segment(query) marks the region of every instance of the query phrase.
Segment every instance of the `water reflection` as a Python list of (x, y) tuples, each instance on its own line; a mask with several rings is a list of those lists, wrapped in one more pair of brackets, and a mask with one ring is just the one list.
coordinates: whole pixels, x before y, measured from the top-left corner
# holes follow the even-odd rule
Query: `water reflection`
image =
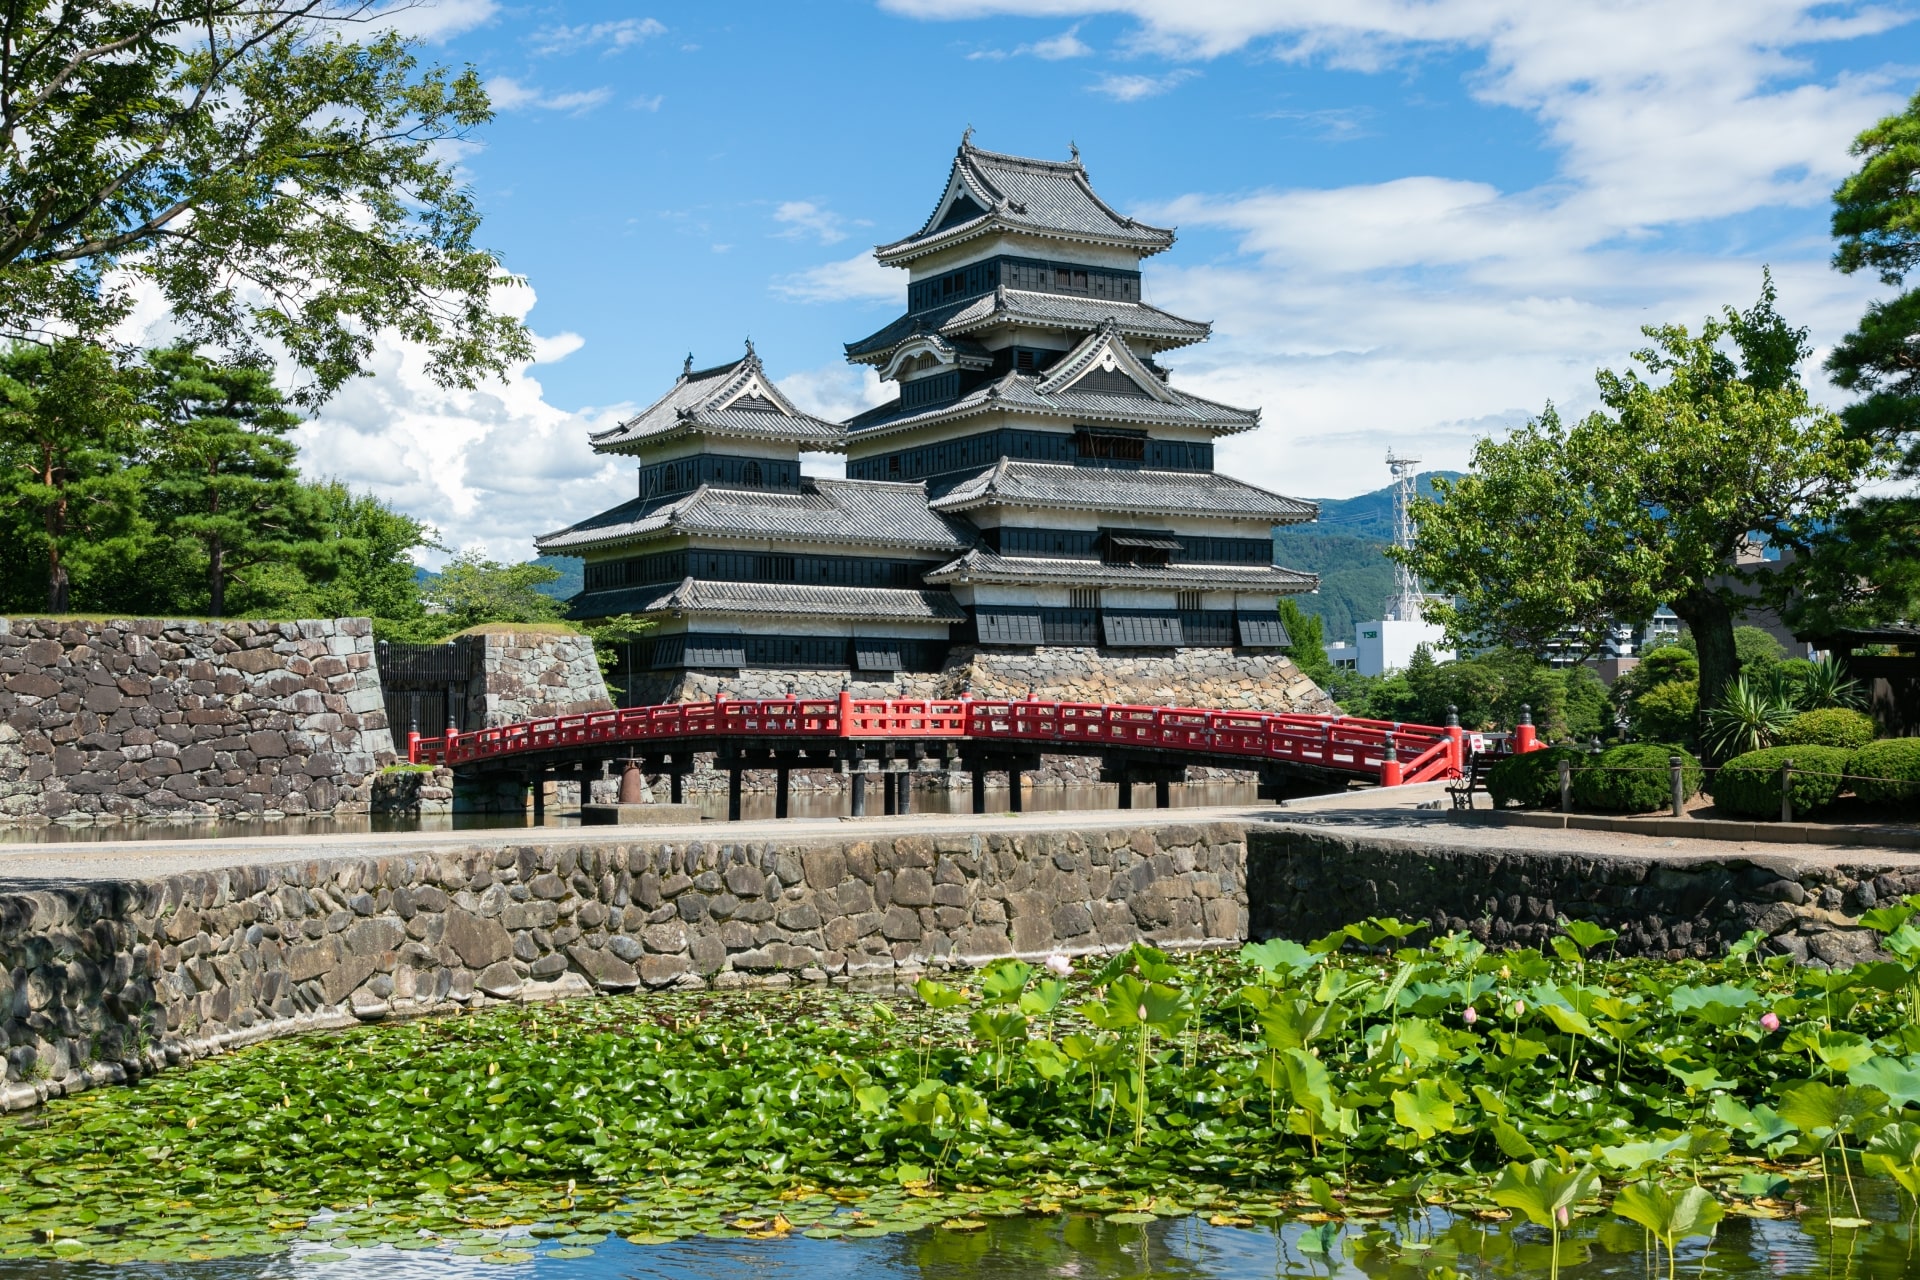
[[(151, 821), (102, 824), (25, 826), (0, 824), (0, 844), (46, 844), (141, 840), (194, 840), (388, 832), (439, 832), (532, 828), (531, 814), (387, 814), (328, 817), (293, 817), (272, 821)], [(1024, 809), (1030, 813), (1116, 809), (1119, 790), (1113, 784), (1030, 788), (1023, 792)], [(1254, 784), (1188, 783), (1170, 787), (1172, 807), (1251, 805), (1258, 800)], [(795, 791), (790, 798), (790, 817), (819, 819), (849, 816), (851, 799), (845, 794)], [(914, 789), (911, 805), (915, 814), (971, 813), (971, 789), (954, 789)], [(776, 799), (771, 792), (747, 792), (741, 797), (744, 820), (773, 819)], [(707, 820), (724, 821), (728, 807), (724, 792), (688, 795)], [(549, 808), (544, 825), (549, 828), (578, 827), (578, 810)], [(989, 787), (986, 793), (987, 812), (1003, 812), (1011, 808), (1007, 789)], [(1134, 797), (1137, 808), (1152, 807), (1153, 787), (1139, 786)], [(868, 812), (880, 813), (881, 789), (876, 783), (868, 789)]]
[[(977, 1231), (933, 1229), (869, 1239), (695, 1239), (640, 1247), (611, 1236), (584, 1257), (551, 1257), (552, 1243), (521, 1236), (503, 1243), (536, 1251), (531, 1260), (508, 1264), (434, 1250), (365, 1249), (344, 1251), (309, 1245), (271, 1259), (110, 1268), (48, 1262), (0, 1263), (0, 1280), (107, 1280), (108, 1276), (161, 1280), (270, 1280), (412, 1280), (416, 1277), (473, 1277), (515, 1274), (576, 1280), (751, 1280), (772, 1273), (794, 1280), (959, 1280), (981, 1276), (1001, 1280), (1261, 1280), (1278, 1275), (1341, 1280), (1430, 1280), (1434, 1275), (1473, 1278), (1546, 1276), (1551, 1268), (1551, 1244), (1545, 1231), (1435, 1211), (1335, 1224), (1323, 1250), (1315, 1240), (1327, 1233), (1296, 1222), (1244, 1227), (1212, 1225), (1199, 1215), (1120, 1225), (1087, 1215), (990, 1219)], [(1862, 1200), (1873, 1227), (1833, 1232), (1817, 1221), (1725, 1219), (1715, 1237), (1681, 1244), (1679, 1274), (1799, 1280), (1888, 1280), (1920, 1274), (1913, 1231), (1890, 1187), (1862, 1181)], [(1575, 1222), (1561, 1246), (1560, 1273), (1566, 1280), (1639, 1280), (1666, 1274), (1666, 1259), (1655, 1266), (1640, 1228), (1600, 1215)]]

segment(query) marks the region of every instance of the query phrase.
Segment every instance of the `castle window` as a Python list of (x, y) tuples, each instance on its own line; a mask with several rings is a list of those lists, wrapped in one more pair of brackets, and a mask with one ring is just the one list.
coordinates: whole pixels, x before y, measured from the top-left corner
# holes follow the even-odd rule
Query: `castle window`
[(1199, 612), (1202, 607), (1202, 593), (1198, 591), (1178, 591), (1176, 595), (1176, 606), (1178, 611), (1185, 612)]
[(1070, 607), (1075, 609), (1088, 610), (1100, 608), (1101, 590), (1097, 588), (1072, 588), (1070, 592)]
[(745, 485), (758, 487), (762, 484), (762, 470), (760, 464), (756, 461), (749, 461), (742, 467), (742, 480)]

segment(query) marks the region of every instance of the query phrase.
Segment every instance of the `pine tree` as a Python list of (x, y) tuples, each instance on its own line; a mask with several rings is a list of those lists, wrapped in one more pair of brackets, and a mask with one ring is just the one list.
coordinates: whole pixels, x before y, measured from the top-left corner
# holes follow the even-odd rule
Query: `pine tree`
[(245, 582), (249, 571), (268, 564), (318, 565), (330, 553), (321, 533), (325, 513), (316, 492), (301, 482), (296, 471), (298, 447), (287, 435), (302, 419), (288, 408), (267, 367), (247, 363), (220, 364), (203, 357), (190, 345), (152, 351), (148, 362), (154, 376), (150, 397), (160, 427), (153, 491), (168, 534), (195, 544), (201, 557), (210, 615), (225, 616), (230, 587)]

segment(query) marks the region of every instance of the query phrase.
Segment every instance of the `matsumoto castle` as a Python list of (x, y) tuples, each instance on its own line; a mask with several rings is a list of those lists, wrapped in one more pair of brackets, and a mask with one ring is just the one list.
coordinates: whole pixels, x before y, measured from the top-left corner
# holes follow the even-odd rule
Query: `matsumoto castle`
[[(1207, 339), (1211, 328), (1143, 302), (1141, 260), (1171, 247), (1175, 233), (1122, 216), (1095, 193), (1077, 152), (1065, 163), (980, 151), (966, 139), (959, 148), (943, 193), (922, 228), (875, 251), (880, 263), (907, 270), (906, 313), (845, 351), (898, 386), (896, 399), (839, 424), (801, 413), (768, 377), (755, 350), (716, 368), (685, 366), (670, 390), (641, 414), (590, 439), (595, 451), (632, 455), (638, 464), (637, 497), (538, 541), (541, 552), (582, 557), (586, 589), (571, 602), (575, 619), (637, 614), (657, 624), (628, 654), (632, 676), (816, 671), (871, 682), (942, 670), (951, 653), (1078, 648), (1089, 665), (1150, 651), (1275, 649), (1289, 643), (1276, 612), (1279, 595), (1315, 590), (1316, 576), (1273, 565), (1271, 527), (1314, 519), (1317, 507), (1214, 472), (1215, 439), (1258, 427), (1259, 411), (1220, 404), (1172, 387), (1159, 355)], [(801, 472), (802, 452), (844, 452), (847, 479), (812, 478)]]

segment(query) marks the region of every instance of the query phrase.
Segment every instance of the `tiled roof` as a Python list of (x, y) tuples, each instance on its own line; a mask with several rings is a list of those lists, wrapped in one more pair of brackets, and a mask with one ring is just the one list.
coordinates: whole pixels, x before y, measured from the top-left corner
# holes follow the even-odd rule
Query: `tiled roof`
[(936, 569), (925, 580), (946, 585), (957, 583), (1071, 583), (1085, 587), (1163, 587), (1169, 591), (1187, 591), (1196, 587), (1213, 587), (1227, 591), (1312, 591), (1319, 586), (1319, 575), (1271, 564), (1105, 564), (1099, 561), (1048, 557), (1009, 557), (993, 551), (969, 551), (963, 556)]
[(596, 452), (627, 452), (641, 446), (657, 446), (682, 435), (701, 434), (763, 440), (792, 441), (809, 450), (836, 450), (844, 444), (844, 432), (838, 425), (801, 413), (766, 375), (750, 344), (745, 356), (733, 363), (699, 371), (691, 370), (691, 358), (673, 387), (645, 411), (609, 430), (589, 436)]
[(1009, 374), (970, 390), (951, 402), (923, 408), (902, 408), (897, 399), (847, 420), (848, 433), (879, 434), (1001, 410), (1075, 419), (1146, 425), (1187, 425), (1205, 427), (1220, 435), (1255, 429), (1259, 424), (1259, 411), (1231, 407), (1171, 388), (1168, 402), (1145, 396), (1072, 389), (1046, 396), (1035, 389), (1048, 375)]
[(707, 581), (689, 577), (676, 584), (584, 593), (574, 598), (569, 615), (575, 618), (670, 612), (801, 617), (831, 617), (858, 620), (916, 621), (948, 623), (963, 621), (966, 615), (947, 592), (932, 590)]
[(1008, 556), (985, 550), (974, 550), (925, 576), (926, 582), (940, 584), (1064, 584), (1106, 587), (1158, 587), (1168, 589), (1214, 588), (1253, 592), (1296, 593), (1318, 589), (1318, 575), (1277, 566), (1171, 565), (1166, 567), (1113, 565), (1087, 559)]
[(952, 339), (1008, 322), (1089, 332), (1110, 320), (1124, 336), (1150, 340), (1165, 350), (1206, 340), (1210, 333), (1210, 325), (1185, 319), (1146, 304), (1039, 291), (1009, 289), (1001, 286), (993, 292), (940, 310), (900, 317), (876, 333), (846, 346), (848, 360), (884, 363), (898, 345), (918, 331), (934, 331)]
[[(1094, 192), (1077, 153), (1067, 162), (1031, 159), (980, 150), (963, 138), (939, 204), (919, 231), (900, 240), (877, 248), (876, 255), (883, 263), (898, 264), (991, 231), (1010, 230), (1056, 238), (1130, 248), (1144, 255), (1161, 251), (1173, 244), (1174, 231), (1139, 222), (1115, 211)], [(955, 216), (953, 211), (962, 199), (968, 201), (979, 212)]]
[(1027, 506), (1151, 515), (1260, 519), (1279, 524), (1312, 520), (1318, 512), (1316, 503), (1278, 495), (1217, 473), (1109, 469), (1005, 459), (930, 503), (934, 510), (956, 514), (985, 506)]
[(929, 509), (924, 485), (887, 482), (806, 478), (798, 492), (725, 488), (707, 485), (680, 497), (635, 499), (535, 541), (542, 554), (571, 554), (667, 534), (768, 538), (786, 541), (958, 552), (974, 544), (963, 527)]

